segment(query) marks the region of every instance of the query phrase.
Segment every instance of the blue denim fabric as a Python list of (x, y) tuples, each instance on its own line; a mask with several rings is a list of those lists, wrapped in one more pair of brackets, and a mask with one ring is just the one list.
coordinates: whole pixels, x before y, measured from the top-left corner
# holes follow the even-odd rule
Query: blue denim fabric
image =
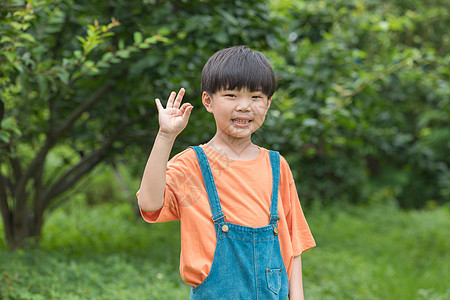
[(289, 288), (288, 277), (281, 254), (279, 241), (277, 233), (277, 223), (279, 219), (277, 212), (279, 179), (280, 175), (280, 158), (278, 152), (270, 151), (270, 159), (272, 171), (273, 183), (270, 214), (270, 221), (267, 226), (256, 228), (239, 225), (227, 222), (223, 213), (208, 160), (203, 150), (199, 146), (191, 148), (195, 150), (201, 170), (211, 209), (217, 240), (211, 271), (205, 280), (200, 285), (191, 288), (190, 299), (206, 299), (210, 300), (221, 299), (265, 299), (287, 299)]

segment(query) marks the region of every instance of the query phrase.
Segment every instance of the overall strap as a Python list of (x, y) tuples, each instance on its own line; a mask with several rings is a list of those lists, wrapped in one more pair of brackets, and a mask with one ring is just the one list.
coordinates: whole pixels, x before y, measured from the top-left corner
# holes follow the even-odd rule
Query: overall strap
[(198, 146), (192, 146), (189, 148), (193, 148), (196, 154), (198, 160), (202, 175), (209, 202), (212, 215), (213, 222), (221, 226), (225, 224), (225, 216), (222, 210), (219, 198), (211, 169), (206, 155), (202, 148)]
[(269, 150), (269, 154), (272, 172), (272, 181), (273, 181), (271, 201), (270, 218), (270, 225), (275, 226), (279, 219), (278, 210), (277, 211), (278, 201), (278, 196), (280, 177), (280, 156), (278, 152)]

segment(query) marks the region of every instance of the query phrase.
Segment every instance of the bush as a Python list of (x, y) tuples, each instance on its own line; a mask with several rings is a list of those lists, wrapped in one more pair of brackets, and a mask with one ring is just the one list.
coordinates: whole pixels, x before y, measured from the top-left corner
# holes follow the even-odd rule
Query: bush
[[(422, 1), (322, 0), (318, 1), (272, 1), (273, 13), (284, 19), (283, 34), (286, 38), (281, 46), (269, 54), (275, 69), (279, 85), (263, 135), (258, 135), (260, 141), (281, 151), (290, 162), (305, 204), (317, 200), (330, 204), (341, 198), (354, 203), (366, 203), (373, 191), (387, 187), (394, 190), (400, 205), (405, 208), (421, 208), (428, 202), (445, 203), (449, 198), (449, 119), (450, 89), (448, 82), (450, 56), (444, 45), (450, 40), (445, 28), (450, 22), (444, 2), (437, 0), (425, 6)], [(376, 183), (372, 187), (368, 182)]]

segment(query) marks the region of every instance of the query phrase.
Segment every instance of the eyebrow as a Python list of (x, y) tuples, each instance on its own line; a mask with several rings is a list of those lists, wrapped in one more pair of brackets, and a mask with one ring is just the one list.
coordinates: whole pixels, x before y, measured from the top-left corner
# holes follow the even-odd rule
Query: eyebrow
[(233, 88), (235, 89), (229, 88), (223, 88), (217, 91), (220, 92), (226, 92), (228, 91), (239, 92), (243, 90), (248, 90), (250, 94), (251, 93), (260, 93), (264, 94), (263, 90), (261, 89), (251, 91), (250, 89), (246, 88)]

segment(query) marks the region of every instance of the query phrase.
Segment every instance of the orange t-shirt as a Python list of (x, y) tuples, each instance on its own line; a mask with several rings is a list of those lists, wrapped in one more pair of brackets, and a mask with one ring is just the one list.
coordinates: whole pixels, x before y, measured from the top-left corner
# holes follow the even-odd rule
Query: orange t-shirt
[[(181, 240), (180, 271), (183, 281), (192, 286), (198, 286), (209, 274), (213, 260), (216, 242), (216, 237), (209, 204), (200, 169), (196, 155), (193, 149), (189, 148), (173, 157), (168, 163), (166, 175), (166, 184), (164, 204), (162, 208), (155, 212), (141, 212), (145, 221), (152, 223), (180, 220)], [(216, 185), (222, 208), (228, 222), (251, 227), (261, 227), (269, 224), (271, 194), (272, 190), (272, 176), (268, 149), (261, 148), (258, 157), (249, 161), (230, 160), (206, 145), (201, 145), (208, 158)], [(294, 257), (316, 245), (301, 208), (291, 171), (285, 159), (281, 156), (280, 165), (280, 179), (278, 213), (280, 217), (279, 224), (279, 237), (282, 256), (289, 276), (291, 273), (292, 262)]]

